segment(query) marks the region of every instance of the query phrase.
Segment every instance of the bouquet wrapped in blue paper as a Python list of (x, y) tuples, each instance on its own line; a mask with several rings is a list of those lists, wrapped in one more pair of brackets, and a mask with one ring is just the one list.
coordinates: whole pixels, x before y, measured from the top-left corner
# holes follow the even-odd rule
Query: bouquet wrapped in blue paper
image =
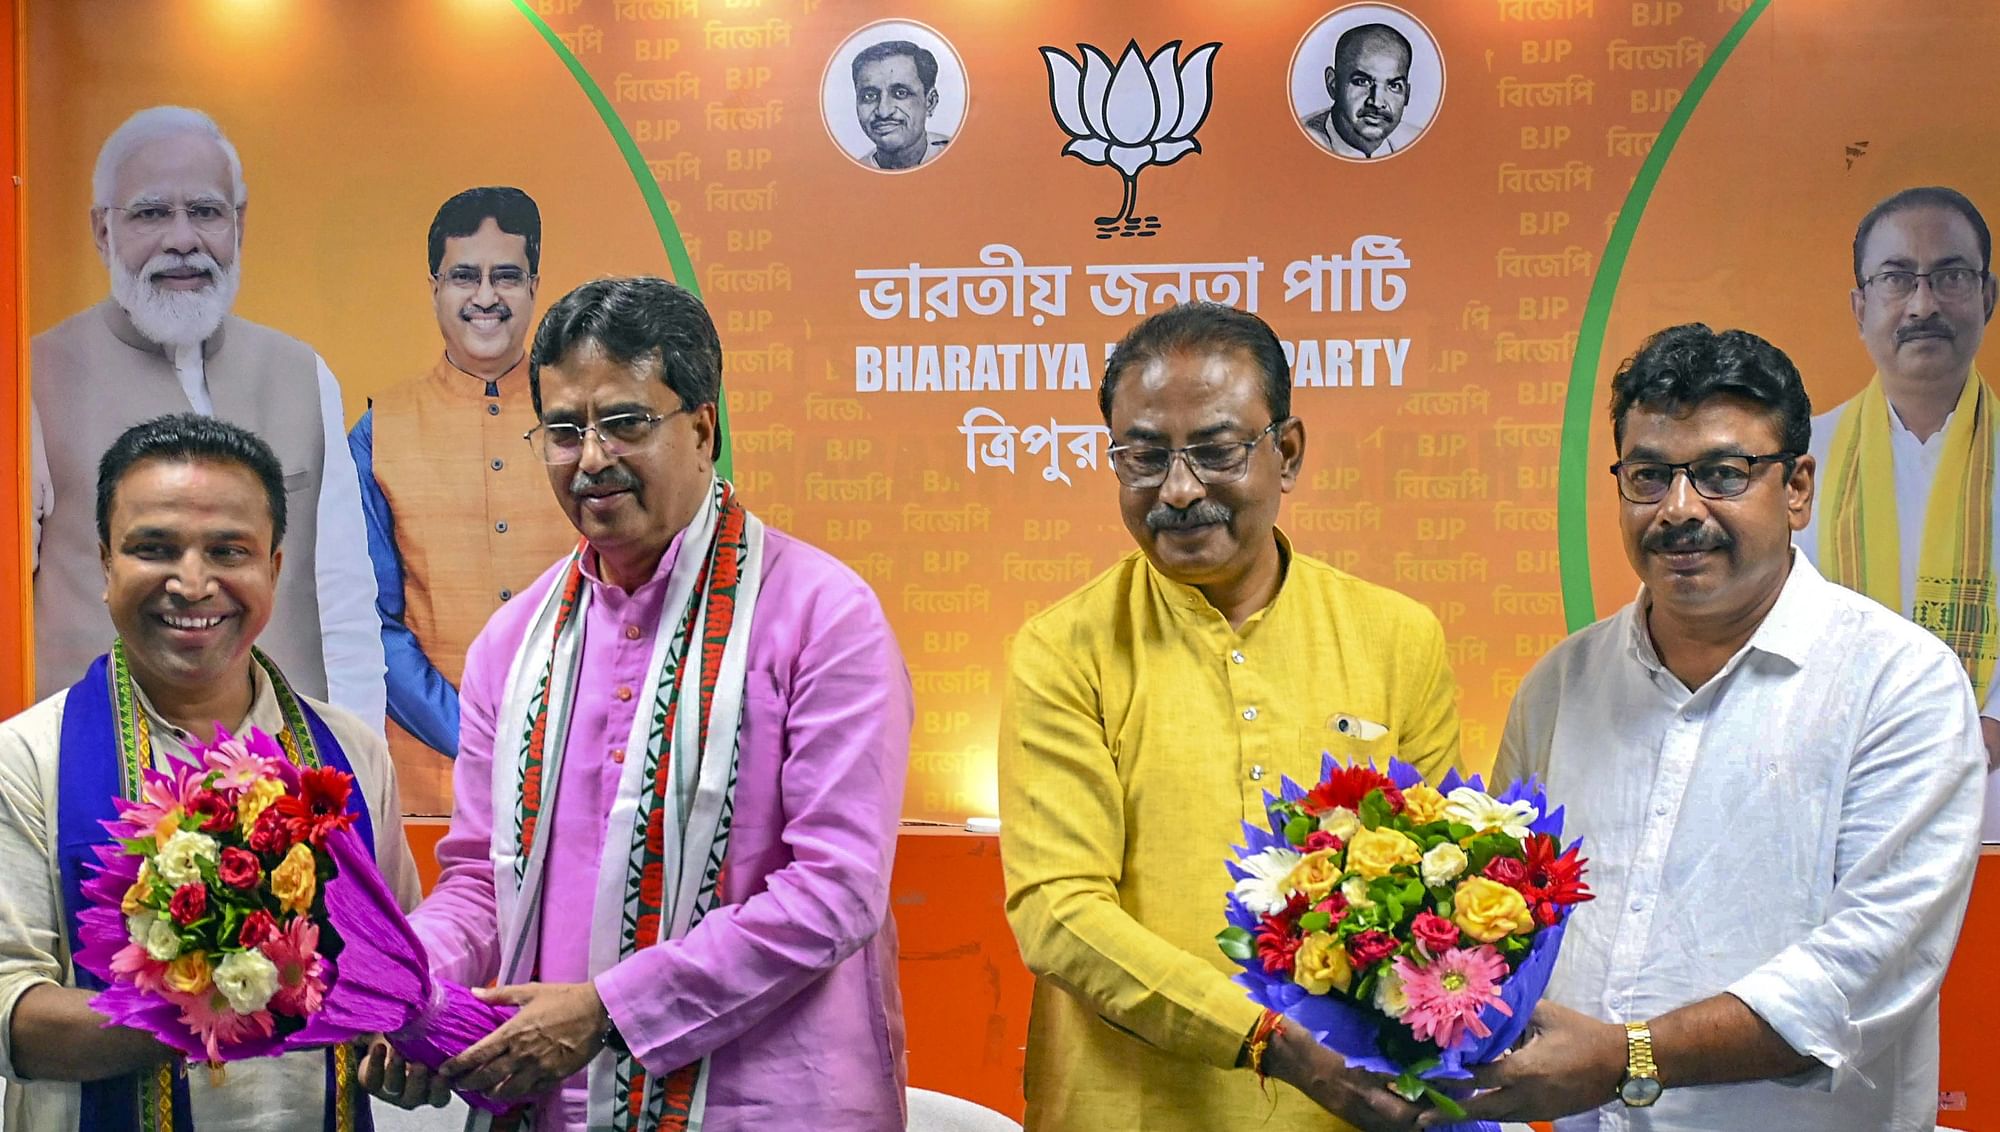
[[(1590, 899), (1579, 844), (1561, 845), (1563, 817), (1533, 780), (1490, 793), (1477, 775), (1464, 779), (1454, 770), (1433, 786), (1409, 765), (1391, 759), (1386, 775), (1373, 766), (1345, 766), (1326, 756), (1320, 783), (1308, 788), (1284, 779), (1279, 797), (1266, 794), (1269, 830), (1245, 824), (1246, 842), (1226, 866), (1235, 883), (1227, 898), (1227, 927), (1217, 936), (1221, 949), (1244, 969), (1235, 977), (1256, 1003), (1286, 1017), (1355, 1067), (1393, 1077), (1392, 1088), (1411, 1101), (1425, 1099), (1453, 1117), (1464, 1116), (1457, 1099), (1469, 1090), (1470, 1068), (1493, 1060), (1517, 1043), (1544, 992), (1573, 906)], [(1495, 1129), (1484, 1122), (1459, 1125), (1460, 1129)]]

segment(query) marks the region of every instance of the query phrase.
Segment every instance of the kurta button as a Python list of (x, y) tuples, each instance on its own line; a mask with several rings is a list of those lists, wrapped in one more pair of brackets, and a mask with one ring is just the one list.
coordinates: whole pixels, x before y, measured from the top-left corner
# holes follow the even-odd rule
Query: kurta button
[(1257, 718), (1258, 712), (1255, 707), (1245, 708), (1242, 714), (1242, 718), (1247, 721), (1253, 721)]
[(624, 635), (627, 640), (638, 640), (642, 635), (639, 627), (635, 625), (626, 625), (624, 631)]
[(1232, 651), (1230, 658), (1232, 662), (1239, 665), (1245, 663), (1245, 657), (1243, 653), (1239, 651)]
[(504, 602), (510, 599), (513, 595), (511, 589), (503, 589), (499, 591), (499, 599)]
[(495, 471), (502, 470), (504, 466), (504, 460), (496, 458), (491, 461), (490, 467)]
[(1259, 764), (1251, 767), (1249, 774), (1250, 779), (1254, 781), (1261, 780), (1264, 774), (1264, 768)]
[(488, 403), (487, 408), (489, 416), (497, 416), (500, 412), (500, 406), (496, 403)]
[(632, 690), (629, 686), (619, 686), (614, 693), (615, 698), (622, 702), (630, 701), (633, 695)]
[(508, 529), (508, 525), (506, 521), (502, 520), (495, 523), (495, 530), (499, 533), (505, 533)]
[(611, 760), (617, 764), (624, 764), (626, 757), (626, 752), (624, 748), (621, 747), (612, 749), (610, 753)]

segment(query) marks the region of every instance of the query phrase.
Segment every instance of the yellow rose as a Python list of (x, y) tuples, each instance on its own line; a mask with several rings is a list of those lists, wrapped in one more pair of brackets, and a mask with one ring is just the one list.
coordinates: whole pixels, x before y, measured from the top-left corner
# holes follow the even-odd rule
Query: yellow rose
[(1446, 799), (1439, 791), (1424, 782), (1403, 791), (1405, 805), (1404, 816), (1416, 825), (1423, 825), (1445, 818)]
[(1467, 934), (1481, 942), (1494, 943), (1511, 935), (1533, 930), (1534, 921), (1528, 906), (1519, 892), (1490, 878), (1475, 876), (1462, 881), (1456, 888), (1453, 901), (1453, 922)]
[(170, 810), (155, 824), (154, 835), (156, 845), (163, 845), (179, 831), (181, 821), (185, 813), (177, 806)]
[(121, 902), (121, 913), (128, 918), (147, 909), (145, 902), (151, 895), (152, 877), (150, 862), (143, 860), (137, 878), (124, 895)]
[(294, 913), (305, 913), (310, 910), (317, 890), (316, 866), (312, 852), (304, 842), (293, 845), (285, 857), (271, 874), (271, 891), (277, 896), (284, 911)]
[(1333, 860), (1334, 850), (1320, 850), (1305, 855), (1286, 878), (1283, 889), (1304, 893), (1315, 906), (1328, 897), (1340, 879), (1341, 869)]
[(1293, 982), (1310, 993), (1324, 995), (1332, 990), (1347, 991), (1352, 983), (1353, 972), (1345, 949), (1333, 935), (1323, 932), (1316, 932), (1307, 936), (1295, 954)]
[(252, 829), (258, 818), (271, 803), (284, 794), (284, 785), (274, 778), (261, 778), (244, 790), (239, 796), (237, 809), (239, 822), (239, 831), (246, 837)]
[(164, 979), (166, 986), (176, 992), (191, 995), (204, 993), (212, 986), (210, 967), (205, 954), (201, 952), (184, 952), (169, 963)]
[(1383, 828), (1357, 831), (1347, 847), (1347, 862), (1349, 867), (1370, 880), (1387, 875), (1395, 866), (1419, 864), (1423, 855), (1417, 843), (1404, 834), (1395, 830)]

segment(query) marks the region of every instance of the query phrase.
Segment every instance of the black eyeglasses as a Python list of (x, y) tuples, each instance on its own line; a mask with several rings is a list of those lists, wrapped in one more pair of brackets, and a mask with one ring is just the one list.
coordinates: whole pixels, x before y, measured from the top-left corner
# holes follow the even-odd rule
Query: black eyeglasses
[(1643, 461), (1623, 461), (1610, 465), (1609, 470), (1617, 478), (1621, 496), (1628, 501), (1641, 504), (1659, 503), (1670, 493), (1675, 476), (1684, 472), (1697, 495), (1710, 500), (1730, 499), (1741, 495), (1749, 488), (1757, 465), (1792, 461), (1802, 455), (1794, 451), (1759, 456), (1721, 455), (1683, 463)]
[(1235, 482), (1245, 476), (1251, 455), (1257, 444), (1295, 418), (1287, 417), (1273, 422), (1247, 441), (1206, 443), (1173, 448), (1136, 445), (1112, 446), (1107, 451), (1117, 477), (1123, 485), (1133, 488), (1151, 488), (1161, 485), (1170, 474), (1175, 460), (1184, 458), (1196, 479), (1205, 486)]
[(1947, 301), (1964, 300), (1979, 292), (1985, 272), (1967, 267), (1944, 267), (1928, 272), (1915, 272), (1899, 269), (1883, 270), (1863, 280), (1863, 288), (1873, 287), (1882, 298), (1892, 301), (1906, 299), (1916, 290), (1919, 280), (1927, 280), (1936, 299)]

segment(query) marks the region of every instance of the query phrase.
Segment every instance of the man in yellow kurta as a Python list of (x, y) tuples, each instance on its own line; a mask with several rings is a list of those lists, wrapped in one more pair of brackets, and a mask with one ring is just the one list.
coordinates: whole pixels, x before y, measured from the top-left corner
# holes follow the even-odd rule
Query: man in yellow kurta
[(522, 438), (537, 423), (528, 388), (525, 341), (533, 326), (541, 231), (536, 203), (516, 187), (486, 187), (462, 191), (442, 205), (429, 230), (430, 288), (445, 349), (429, 371), (374, 398), (348, 438), (361, 483), (387, 670), (389, 740), (406, 804), (414, 814), (451, 813), (451, 758), (456, 756), (459, 717), (457, 688), (467, 649), (490, 615), (575, 544), (575, 532), (549, 501), (546, 469)]
[(1215, 941), (1230, 880), (1223, 864), (1245, 821), (1264, 824), (1264, 791), (1277, 792), (1280, 776), (1316, 782), (1323, 751), (1384, 766), (1392, 754), (1435, 776), (1458, 761), (1459, 726), (1440, 622), (1416, 602), (1295, 552), (1274, 526), (1281, 496), (1296, 485), (1306, 448), (1304, 423), (1290, 415), (1289, 368), (1274, 332), (1255, 316), (1209, 303), (1173, 307), (1142, 322), (1117, 346), (1100, 390), (1124, 521), (1140, 550), (1026, 624), (1013, 643), (999, 742), (1003, 858), (1009, 920), (1036, 980), (1025, 1075), (1029, 1130), (1196, 1132), (1251, 1125), (1307, 1130), (1412, 1126), (1418, 1111), (1291, 1028), (1261, 1052), (1261, 1072), (1289, 1083), (1261, 1096), (1248, 1046), (1264, 1015), (1233, 982)]

